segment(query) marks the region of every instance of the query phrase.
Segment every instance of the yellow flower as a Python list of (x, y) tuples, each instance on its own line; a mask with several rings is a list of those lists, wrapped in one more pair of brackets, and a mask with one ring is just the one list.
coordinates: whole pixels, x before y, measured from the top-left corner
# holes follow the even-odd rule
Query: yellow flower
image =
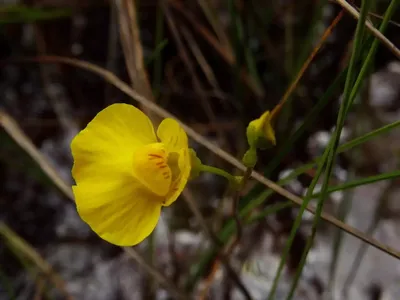
[(76, 183), (73, 188), (77, 209), (80, 216), (101, 238), (115, 245), (124, 246), (136, 245), (145, 239), (154, 230), (160, 216), (162, 206), (168, 206), (176, 200), (186, 185), (191, 169), (187, 135), (175, 120), (168, 118), (163, 120), (159, 126), (156, 135), (152, 123), (146, 115), (134, 106), (126, 104), (113, 104), (100, 112), (72, 141), (71, 148), (74, 161), (72, 173)]
[(272, 145), (276, 145), (275, 133), (271, 123), (272, 119), (272, 115), (270, 111), (267, 111), (262, 114), (260, 118), (257, 119), (250, 122), (248, 126), (246, 131), (248, 142), (250, 147), (255, 148), (263, 148), (268, 146), (265, 140), (268, 140)]

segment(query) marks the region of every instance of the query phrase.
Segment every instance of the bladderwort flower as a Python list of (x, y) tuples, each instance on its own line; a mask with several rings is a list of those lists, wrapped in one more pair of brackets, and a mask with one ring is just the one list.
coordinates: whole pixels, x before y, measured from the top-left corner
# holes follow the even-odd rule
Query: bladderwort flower
[(74, 162), (72, 173), (76, 183), (73, 188), (77, 209), (80, 216), (92, 229), (99, 236), (110, 243), (121, 246), (131, 246), (139, 243), (149, 236), (156, 226), (160, 216), (162, 207), (171, 205), (179, 196), (187, 183), (191, 170), (187, 136), (185, 132), (176, 121), (170, 118), (164, 119), (159, 126), (156, 133), (150, 120), (143, 112), (131, 105), (119, 103), (111, 105), (99, 112), (91, 122), (72, 140), (71, 147)]
[(259, 118), (252, 121), (248, 124), (246, 131), (246, 136), (248, 141), (249, 147), (242, 159), (242, 161), (247, 168), (253, 168), (257, 162), (257, 149), (266, 149), (272, 145), (275, 146), (276, 144), (275, 132), (272, 126), (272, 118), (273, 112), (265, 111)]
[(248, 141), (250, 147), (261, 148), (268, 147), (269, 144), (276, 145), (275, 133), (271, 123), (272, 121), (272, 114), (270, 111), (266, 111), (259, 118), (254, 120), (250, 122), (247, 128), (247, 132), (246, 133)]

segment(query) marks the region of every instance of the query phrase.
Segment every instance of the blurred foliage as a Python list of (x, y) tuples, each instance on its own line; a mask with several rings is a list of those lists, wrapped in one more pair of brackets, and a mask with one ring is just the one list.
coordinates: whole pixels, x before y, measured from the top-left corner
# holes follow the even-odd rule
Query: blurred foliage
[(72, 15), (72, 10), (68, 9), (64, 9), (53, 8), (49, 9), (43, 8), (36, 8), (17, 4), (19, 5), (4, 5), (0, 7), (0, 24), (21, 23), (28, 23), (35, 22), (46, 21), (69, 17)]

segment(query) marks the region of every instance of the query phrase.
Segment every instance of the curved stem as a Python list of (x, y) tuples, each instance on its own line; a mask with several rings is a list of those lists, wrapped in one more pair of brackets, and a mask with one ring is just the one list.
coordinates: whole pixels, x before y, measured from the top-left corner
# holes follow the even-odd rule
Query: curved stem
[(219, 176), (225, 177), (229, 182), (236, 182), (236, 178), (231, 174), (228, 172), (223, 170), (216, 167), (205, 165), (201, 165), (200, 169), (202, 172), (206, 172), (215, 174)]

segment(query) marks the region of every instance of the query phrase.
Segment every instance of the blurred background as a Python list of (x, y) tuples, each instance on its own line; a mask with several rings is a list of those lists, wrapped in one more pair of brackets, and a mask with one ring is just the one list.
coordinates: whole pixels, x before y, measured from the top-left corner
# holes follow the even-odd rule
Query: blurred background
[[(351, 57), (357, 20), (334, 1), (320, 0), (277, 1), (245, 0), (121, 0), (111, 1), (89, 0), (2, 0), (0, 4), (0, 190), (0, 299), (82, 299), (87, 300), (179, 299), (145, 269), (138, 255), (158, 270), (186, 299), (246, 299), (237, 284), (218, 262), (216, 247), (204, 230), (205, 223), (226, 245), (234, 237), (234, 230), (224, 231), (231, 222), (232, 196), (224, 179), (206, 173), (190, 183), (179, 201), (165, 210), (154, 235), (135, 248), (134, 254), (100, 240), (79, 217), (68, 194), (72, 183), (70, 141), (103, 108), (115, 102), (133, 103), (151, 115), (157, 123), (158, 117), (98, 74), (61, 61), (55, 55), (88, 62), (110, 71), (140, 94), (173, 114), (216, 145), (240, 159), (247, 147), (245, 128), (250, 121), (287, 99), (275, 122), (277, 145), (259, 153), (258, 171), (300, 197), (304, 196), (316, 172), (315, 166), (301, 169), (323, 153), (335, 127), (343, 92), (347, 66)], [(276, 286), (273, 281), (299, 208), (283, 197), (251, 180), (242, 193), (240, 209), (254, 202), (251, 212), (264, 214), (243, 226), (243, 234), (239, 244), (229, 256), (232, 268), (253, 299), (287, 299), (297, 268), (304, 268), (292, 299), (400, 300), (400, 261), (325, 222), (321, 222), (306, 261), (300, 260), (313, 224), (312, 213), (304, 213)], [(391, 247), (400, 251), (400, 183), (399, 179), (400, 131), (400, 60), (386, 45), (379, 44), (374, 58), (346, 118), (339, 141), (343, 144), (383, 126), (391, 126), (364, 143), (338, 154), (330, 181), (332, 189), (324, 204), (324, 211)], [(192, 139), (191, 144), (203, 162), (239, 175), (240, 171)], [(396, 8), (384, 34), (395, 46), (400, 47), (400, 9)], [(368, 19), (377, 29), (391, 1), (373, 0), (370, 6)], [(358, 72), (371, 47), (372, 35), (366, 29), (356, 68)], [(302, 72), (301, 68), (320, 42), (321, 48)], [(302, 77), (296, 87), (287, 93), (290, 85), (300, 73)], [(189, 203), (195, 203), (203, 218), (197, 217)], [(349, 1), (358, 11), (362, 1)], [(274, 298), (267, 296), (276, 287)]]

